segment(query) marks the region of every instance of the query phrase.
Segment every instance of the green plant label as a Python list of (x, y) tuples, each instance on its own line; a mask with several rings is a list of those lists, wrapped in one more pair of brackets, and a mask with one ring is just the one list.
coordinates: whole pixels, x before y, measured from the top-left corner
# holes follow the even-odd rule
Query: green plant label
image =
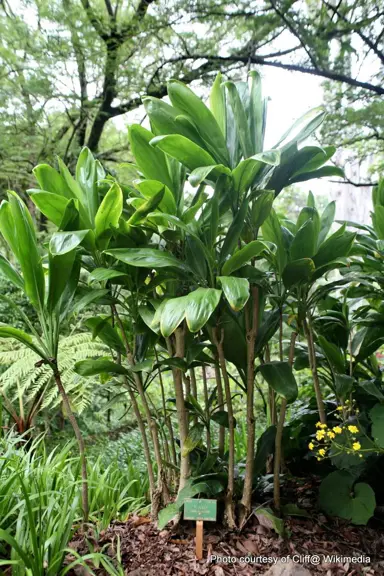
[(217, 501), (212, 499), (187, 499), (184, 504), (184, 520), (197, 520), (212, 521), (216, 521), (217, 511)]

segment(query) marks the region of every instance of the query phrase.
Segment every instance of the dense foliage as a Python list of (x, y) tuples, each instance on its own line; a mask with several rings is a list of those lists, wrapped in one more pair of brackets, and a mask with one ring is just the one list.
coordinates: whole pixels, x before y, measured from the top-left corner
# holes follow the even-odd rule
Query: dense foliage
[[(122, 513), (144, 505), (142, 491), (132, 496), (119, 467), (87, 466), (86, 444), (79, 422), (79, 401), (87, 386), (110, 393), (107, 409), (114, 411), (113, 396), (123, 397), (127, 412), (140, 432), (148, 479), (151, 514), (161, 528), (180, 514), (185, 500), (202, 494), (222, 501), (222, 519), (231, 530), (243, 527), (264, 484), (273, 477), (273, 495), (264, 511), (274, 519), (284, 515), (285, 502), (280, 494), (286, 468), (322, 476), (318, 502), (325, 512), (365, 525), (382, 496), (375, 474), (384, 446), (382, 374), (375, 354), (384, 342), (382, 298), (384, 242), (384, 180), (374, 189), (372, 226), (334, 222), (335, 204), (331, 201), (320, 214), (312, 193), (294, 222), (274, 211), (274, 201), (291, 184), (343, 173), (329, 162), (336, 148), (305, 143), (323, 123), (325, 111), (318, 107), (297, 120), (271, 150), (264, 149), (266, 107), (259, 74), (251, 71), (246, 82), (228, 82), (219, 73), (212, 87), (208, 107), (181, 81), (168, 82), (169, 103), (151, 96), (144, 99), (151, 130), (135, 123), (129, 129), (129, 143), (136, 162), (130, 166), (131, 179), (119, 182), (86, 147), (81, 150), (74, 173), (58, 158), (58, 169), (41, 163), (32, 170), (39, 187), (28, 190), (29, 198), (54, 229), (47, 241), (39, 242), (31, 214), (19, 195), (11, 191), (0, 207), (0, 229), (9, 251), (9, 260), (1, 256), (0, 271), (28, 300), (34, 315), (27, 315), (20, 303), (6, 300), (25, 326), (0, 324), (0, 338), (16, 341), (29, 350), (22, 357), (28, 375), (15, 362), (3, 375), (4, 407), (21, 432), (30, 429), (38, 412), (62, 405), (63, 413), (73, 427), (81, 457), (68, 464), (66, 451), (42, 456), (41, 466), (35, 448), (25, 451), (16, 438), (3, 442), (2, 451), (13, 450), (19, 459), (36, 462), (39, 475), (53, 458), (60, 468), (61, 499), (46, 508), (66, 534), (44, 544), (32, 527), (46, 518), (32, 519), (29, 484), (34, 478), (1, 468), (5, 482), (19, 482), (28, 516), (28, 545), (24, 542), (13, 499), (5, 500), (7, 524), (1, 529), (0, 538), (13, 548), (11, 560), (17, 566), (27, 566), (28, 546), (35, 546), (33, 575), (42, 573), (43, 551), (53, 546), (53, 571), (63, 562), (63, 541), (69, 538), (74, 519), (105, 525)], [(27, 421), (14, 407), (8, 389), (32, 404), (33, 415)], [(112, 492), (99, 506), (97, 485), (102, 477)], [(81, 474), (81, 513), (78, 502), (77, 474)], [(51, 486), (36, 491), (38, 498), (45, 498)], [(68, 515), (55, 515), (63, 506)], [(75, 345), (85, 341), (85, 352)]]

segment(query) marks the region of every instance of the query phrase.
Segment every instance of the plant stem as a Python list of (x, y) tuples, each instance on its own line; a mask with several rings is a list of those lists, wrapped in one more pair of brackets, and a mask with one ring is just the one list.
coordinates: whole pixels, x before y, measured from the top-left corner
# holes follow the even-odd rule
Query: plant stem
[[(189, 454), (184, 454), (183, 450), (186, 439), (188, 435), (188, 423), (187, 414), (184, 399), (182, 372), (180, 369), (175, 368), (172, 370), (175, 390), (176, 405), (179, 427), (180, 449), (181, 454), (180, 459), (180, 476), (178, 493), (181, 491), (190, 475), (190, 459)], [(175, 330), (175, 350), (174, 357), (179, 358), (184, 358), (185, 346), (184, 328), (180, 327)], [(173, 355), (172, 344), (169, 338), (167, 340), (168, 350), (171, 356)]]
[[(215, 377), (217, 389), (217, 395), (218, 403), (220, 410), (224, 410), (224, 398), (222, 382), (221, 377), (220, 367), (221, 366), (217, 365), (218, 360), (218, 356), (216, 352), (215, 357), (216, 362), (214, 367), (215, 371)], [(225, 442), (225, 430), (224, 426), (219, 426), (219, 433), (218, 446), (219, 456), (222, 457), (224, 456)]]
[[(194, 368), (190, 368), (189, 373), (190, 375), (191, 393), (195, 400), (198, 400), (197, 395), (197, 386), (195, 370)], [(198, 418), (196, 414), (193, 417), (193, 423), (194, 425), (198, 423)]]
[(213, 338), (213, 342), (216, 347), (219, 359), (221, 370), (223, 376), (225, 391), (228, 415), (229, 441), (228, 476), (228, 481), (225, 505), (225, 519), (227, 524), (230, 529), (236, 529), (236, 525), (234, 513), (233, 499), (234, 489), (234, 476), (235, 454), (234, 427), (234, 421), (230, 383), (229, 377), (227, 372), (223, 344), (224, 338), (224, 334), (223, 330), (219, 335), (218, 327), (214, 327), (212, 332)]
[[(287, 405), (287, 401), (285, 397), (282, 397), (281, 401), (279, 418), (278, 420), (275, 441), (274, 470), (274, 503), (276, 510), (280, 511), (281, 506), (280, 495), (280, 473), (282, 457), (282, 441)], [(289, 363), (291, 367), (293, 365), (295, 344), (297, 335), (297, 332), (292, 332), (289, 353)]]
[(80, 455), (81, 465), (82, 487), (82, 503), (84, 522), (88, 522), (89, 513), (88, 492), (87, 463), (86, 459), (84, 439), (76, 419), (71, 409), (69, 400), (61, 380), (61, 375), (56, 363), (56, 367), (54, 371), (54, 375), (55, 381), (62, 399), (62, 400), (66, 413), (74, 431), (77, 441)]
[(209, 398), (207, 382), (206, 369), (205, 365), (202, 365), (202, 376), (203, 380), (204, 400), (205, 406), (206, 428), (207, 454), (207, 458), (211, 451), (211, 438), (210, 423), (209, 402)]
[(312, 327), (309, 319), (304, 319), (304, 329), (307, 340), (310, 365), (312, 373), (313, 381), (317, 403), (319, 415), (320, 422), (324, 424), (326, 423), (326, 416), (324, 404), (321, 391), (317, 368), (316, 353), (314, 344), (314, 340)]
[(250, 310), (247, 304), (245, 314), (246, 319), (247, 359), (247, 413), (246, 417), (247, 423), (247, 446), (245, 476), (244, 480), (243, 493), (241, 501), (240, 530), (251, 512), (252, 501), (253, 471), (255, 445), (255, 429), (254, 406), (254, 382), (255, 376), (254, 372), (255, 352), (255, 343), (258, 331), (259, 315), (259, 294), (258, 287), (254, 286), (252, 289), (252, 309)]

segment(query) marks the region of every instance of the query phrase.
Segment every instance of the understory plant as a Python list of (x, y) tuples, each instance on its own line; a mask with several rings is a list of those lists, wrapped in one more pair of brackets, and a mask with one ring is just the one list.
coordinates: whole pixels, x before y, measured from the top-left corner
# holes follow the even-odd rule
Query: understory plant
[[(40, 188), (29, 191), (31, 200), (56, 228), (48, 247), (37, 245), (30, 216), (23, 202), (13, 192), (0, 209), (0, 228), (21, 270), (21, 274), (2, 258), (1, 269), (28, 295), (38, 314), (41, 330), (32, 337), (10, 327), (0, 327), (0, 336), (17, 338), (35, 351), (51, 369), (77, 437), (84, 467), (84, 447), (62, 383), (58, 348), (61, 318), (91, 303), (98, 306), (98, 313), (85, 319), (85, 326), (108, 350), (103, 357), (79, 360), (74, 368), (81, 377), (99, 378), (125, 393), (140, 430), (148, 474), (153, 515), (161, 526), (179, 514), (185, 499), (204, 493), (224, 500), (224, 520), (229, 528), (243, 527), (252, 512), (252, 499), (257, 477), (274, 463), (274, 513), (281, 512), (280, 475), (284, 465), (285, 433), (300, 390), (296, 374), (303, 369), (316, 399), (318, 418), (322, 426), (328, 425), (328, 395), (346, 398), (346, 389), (359, 370), (374, 370), (369, 358), (351, 350), (351, 341), (372, 312), (372, 304), (367, 295), (368, 316), (349, 308), (354, 289), (367, 285), (367, 262), (373, 267), (372, 251), (382, 246), (374, 237), (382, 211), (376, 207), (376, 229), (363, 229), (361, 235), (334, 224), (335, 204), (330, 203), (320, 215), (311, 193), (295, 223), (274, 212), (273, 201), (288, 186), (324, 176), (341, 176), (341, 170), (328, 163), (336, 148), (304, 144), (324, 120), (325, 112), (321, 107), (308, 112), (289, 129), (270, 150), (265, 150), (266, 110), (259, 73), (251, 72), (246, 82), (225, 82), (219, 73), (214, 81), (208, 107), (190, 88), (175, 80), (168, 82), (169, 103), (149, 96), (144, 101), (150, 126), (132, 125), (128, 133), (133, 160), (130, 182), (118, 183), (85, 148), (81, 153), (74, 177), (60, 159), (57, 169), (41, 164), (33, 170)], [(239, 479), (235, 437), (237, 396), (244, 398), (240, 418), (246, 422), (246, 444), (243, 474)], [(255, 403), (264, 402), (268, 426), (256, 444)], [(371, 356), (380, 344), (381, 332), (369, 347), (367, 332), (360, 335)], [(83, 508), (87, 517), (87, 483), (85, 466), (83, 473)], [(174, 396), (166, 397), (164, 381), (171, 378)], [(155, 382), (162, 400), (156, 403), (151, 393)], [(32, 259), (21, 246), (25, 240), (32, 244)], [(374, 206), (381, 202), (381, 187)], [(335, 304), (343, 300), (341, 311)]]

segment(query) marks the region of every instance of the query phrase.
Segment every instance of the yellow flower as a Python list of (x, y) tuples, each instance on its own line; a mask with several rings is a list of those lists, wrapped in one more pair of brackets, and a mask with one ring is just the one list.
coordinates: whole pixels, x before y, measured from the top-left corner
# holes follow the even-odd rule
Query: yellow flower
[(352, 446), (353, 448), (353, 450), (357, 451), (361, 449), (361, 444), (358, 442), (354, 442)]
[(349, 424), (348, 429), (351, 433), (358, 433), (359, 431), (359, 429), (354, 425), (350, 425)]
[(342, 411), (343, 409), (343, 407), (342, 406), (338, 406), (337, 409), (338, 411)]
[(342, 432), (342, 430), (340, 426), (336, 426), (334, 427), (333, 428), (333, 432), (335, 432), (337, 434), (341, 434)]
[(325, 437), (325, 431), (323, 430), (318, 430), (316, 433), (316, 439), (320, 441), (321, 440)]
[(319, 452), (318, 452), (321, 457), (324, 457), (325, 455), (325, 449), (320, 449)]
[(314, 446), (313, 442), (311, 442), (308, 444), (308, 448), (311, 450), (315, 449), (314, 448)]
[(335, 433), (331, 431), (328, 431), (327, 434), (327, 436), (331, 439), (335, 438)]
[(316, 425), (317, 428), (321, 428), (321, 422), (317, 422)]
[(326, 429), (327, 428), (327, 424), (321, 424), (320, 427), (322, 429)]

